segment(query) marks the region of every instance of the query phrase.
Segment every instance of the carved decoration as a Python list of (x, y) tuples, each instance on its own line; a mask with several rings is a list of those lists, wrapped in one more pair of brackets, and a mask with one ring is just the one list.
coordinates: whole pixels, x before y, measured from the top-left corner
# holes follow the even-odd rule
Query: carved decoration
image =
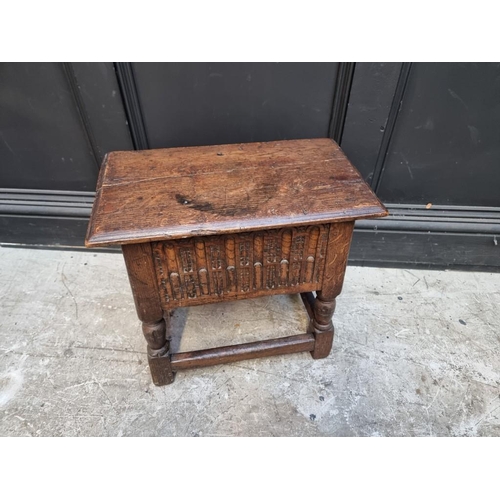
[(279, 293), (285, 289), (291, 294), (296, 286), (298, 291), (319, 289), (323, 274), (328, 236), (328, 225), (315, 225), (222, 236), (211, 236), (152, 243), (157, 278), (161, 297), (165, 309), (208, 302), (218, 297), (236, 298), (249, 295), (262, 290), (275, 291)]

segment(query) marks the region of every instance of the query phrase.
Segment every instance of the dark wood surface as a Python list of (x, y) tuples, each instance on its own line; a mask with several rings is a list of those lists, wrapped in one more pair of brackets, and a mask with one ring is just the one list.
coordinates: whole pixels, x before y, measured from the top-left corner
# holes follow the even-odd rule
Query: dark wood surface
[(347, 223), (332, 224), (330, 228), (326, 260), (326, 271), (323, 278), (321, 289), (323, 296), (334, 298), (340, 294), (342, 289), (352, 237), (354, 226), (354, 222), (345, 222)]
[(331, 139), (307, 139), (275, 142), (151, 150), (130, 152), (115, 152), (108, 154), (101, 171), (86, 242), (89, 247), (93, 246), (176, 239), (213, 234), (223, 234), (338, 221), (387, 215), (387, 211), (337, 145)]
[[(386, 214), (386, 210), (334, 142), (326, 139), (111, 153), (98, 180), (98, 191), (87, 236), (88, 246), (121, 243), (137, 311), (148, 346), (148, 359), (153, 382), (158, 386), (172, 383), (177, 370), (287, 353), (310, 351), (314, 359), (324, 358), (330, 353), (334, 335), (332, 319), (337, 296), (341, 292), (355, 219)], [(306, 334), (238, 345), (174, 354), (170, 352), (170, 313), (175, 308), (208, 303), (286, 293), (301, 293), (310, 320)]]
[(142, 330), (148, 345), (148, 359), (153, 382), (157, 385), (165, 385), (173, 382), (174, 376), (171, 368), (169, 347), (170, 332), (166, 333), (170, 326), (170, 316), (164, 313), (161, 304), (157, 283), (152, 251), (150, 242), (123, 246), (123, 253), (134, 298), (137, 314), (142, 323)]
[(128, 245), (123, 247), (122, 249), (130, 283), (134, 298), (137, 314), (140, 320), (144, 322), (155, 322), (161, 320), (163, 316), (163, 312), (155, 279), (156, 274), (153, 262), (152, 255), (151, 244), (147, 243)]
[(172, 370), (176, 371), (178, 370), (203, 367), (219, 364), (282, 354), (286, 354), (310, 351), (314, 349), (315, 340), (312, 334), (297, 335), (266, 340), (243, 344), (175, 354), (172, 355)]
[(315, 225), (219, 236), (209, 236), (162, 242), (151, 242), (161, 303), (164, 309), (202, 304), (222, 300), (232, 300), (272, 294), (294, 293), (317, 290), (321, 288), (324, 272), (328, 241), (329, 225)]

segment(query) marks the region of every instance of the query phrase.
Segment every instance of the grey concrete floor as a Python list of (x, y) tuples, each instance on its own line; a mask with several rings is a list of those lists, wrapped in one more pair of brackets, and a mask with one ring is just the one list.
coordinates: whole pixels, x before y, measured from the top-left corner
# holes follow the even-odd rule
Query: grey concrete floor
[[(158, 388), (151, 384), (144, 345), (121, 255), (115, 254), (0, 248), (0, 436), (439, 436), (500, 436), (500, 318), (499, 313), (500, 274), (382, 269), (349, 267), (334, 319), (336, 334), (333, 351), (327, 359), (315, 361), (306, 353), (254, 360), (178, 373), (173, 385)], [(181, 350), (244, 342), (258, 339), (305, 332), (306, 316), (298, 296), (280, 296), (177, 310), (174, 316), (174, 349)]]

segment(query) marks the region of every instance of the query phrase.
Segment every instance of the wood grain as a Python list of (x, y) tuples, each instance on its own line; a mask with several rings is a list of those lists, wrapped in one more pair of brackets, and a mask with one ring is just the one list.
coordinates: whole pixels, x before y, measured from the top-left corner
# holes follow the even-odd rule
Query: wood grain
[(332, 317), (335, 309), (336, 303), (335, 299), (325, 300), (320, 291), (318, 293), (313, 305), (313, 317), (310, 322), (308, 332), (314, 334), (315, 340), (314, 350), (310, 353), (314, 359), (320, 359), (328, 356), (332, 348), (334, 335), (334, 327), (332, 321)]
[(147, 323), (149, 322), (153, 323), (161, 320), (163, 316), (163, 312), (156, 283), (156, 272), (153, 263), (153, 255), (150, 243), (141, 243), (139, 244), (127, 245), (122, 247), (123, 254), (134, 299), (137, 313), (140, 320)]
[(325, 298), (336, 298), (341, 292), (343, 284), (354, 226), (354, 222), (334, 223), (330, 227), (326, 257), (325, 269), (321, 289), (322, 293)]
[(162, 242), (151, 243), (155, 261), (156, 274), (162, 307), (168, 309), (214, 302), (221, 300), (232, 300), (255, 297), (270, 293), (297, 293), (321, 288), (329, 229), (327, 224), (294, 228), (221, 236), (209, 236)]
[(236, 233), (298, 225), (304, 225), (387, 215), (386, 210), (337, 145), (331, 139), (309, 139), (276, 142), (166, 149), (134, 152), (114, 152), (107, 155), (100, 177), (86, 240), (86, 246), (94, 246), (186, 238), (199, 235)]
[(332, 347), (334, 335), (334, 329), (332, 318), (336, 304), (336, 298), (341, 292), (345, 274), (354, 225), (353, 221), (341, 222), (331, 224), (326, 252), (326, 258), (325, 267), (321, 289), (317, 291), (317, 295), (313, 305), (313, 317), (310, 322), (308, 332), (313, 333), (315, 337), (315, 347), (311, 354), (314, 359), (320, 359), (328, 356)]
[(170, 316), (164, 314), (161, 304), (157, 285), (155, 268), (153, 262), (153, 255), (150, 242), (123, 246), (123, 253), (139, 319), (142, 321), (142, 331), (148, 345), (148, 361), (154, 385), (164, 385), (172, 383), (174, 378), (170, 363), (169, 342), (170, 334), (166, 332), (170, 327)]
[(148, 359), (152, 380), (155, 385), (160, 386), (167, 385), (173, 383), (175, 376), (171, 364), (171, 356), (168, 349), (163, 349), (157, 352), (148, 347)]
[(171, 361), (173, 371), (210, 366), (223, 363), (235, 362), (243, 360), (276, 355), (312, 351), (314, 347), (314, 337), (311, 333), (291, 336), (237, 345), (173, 354)]

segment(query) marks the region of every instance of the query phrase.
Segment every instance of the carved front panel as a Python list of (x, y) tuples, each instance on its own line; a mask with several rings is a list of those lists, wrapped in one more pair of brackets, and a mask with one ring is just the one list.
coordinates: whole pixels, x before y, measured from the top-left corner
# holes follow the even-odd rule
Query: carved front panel
[(257, 232), (205, 237), (152, 243), (157, 277), (163, 307), (167, 309), (176, 307), (201, 304), (225, 298), (230, 299), (244, 298), (272, 293), (293, 293), (320, 289), (324, 268), (329, 225), (316, 225)]

